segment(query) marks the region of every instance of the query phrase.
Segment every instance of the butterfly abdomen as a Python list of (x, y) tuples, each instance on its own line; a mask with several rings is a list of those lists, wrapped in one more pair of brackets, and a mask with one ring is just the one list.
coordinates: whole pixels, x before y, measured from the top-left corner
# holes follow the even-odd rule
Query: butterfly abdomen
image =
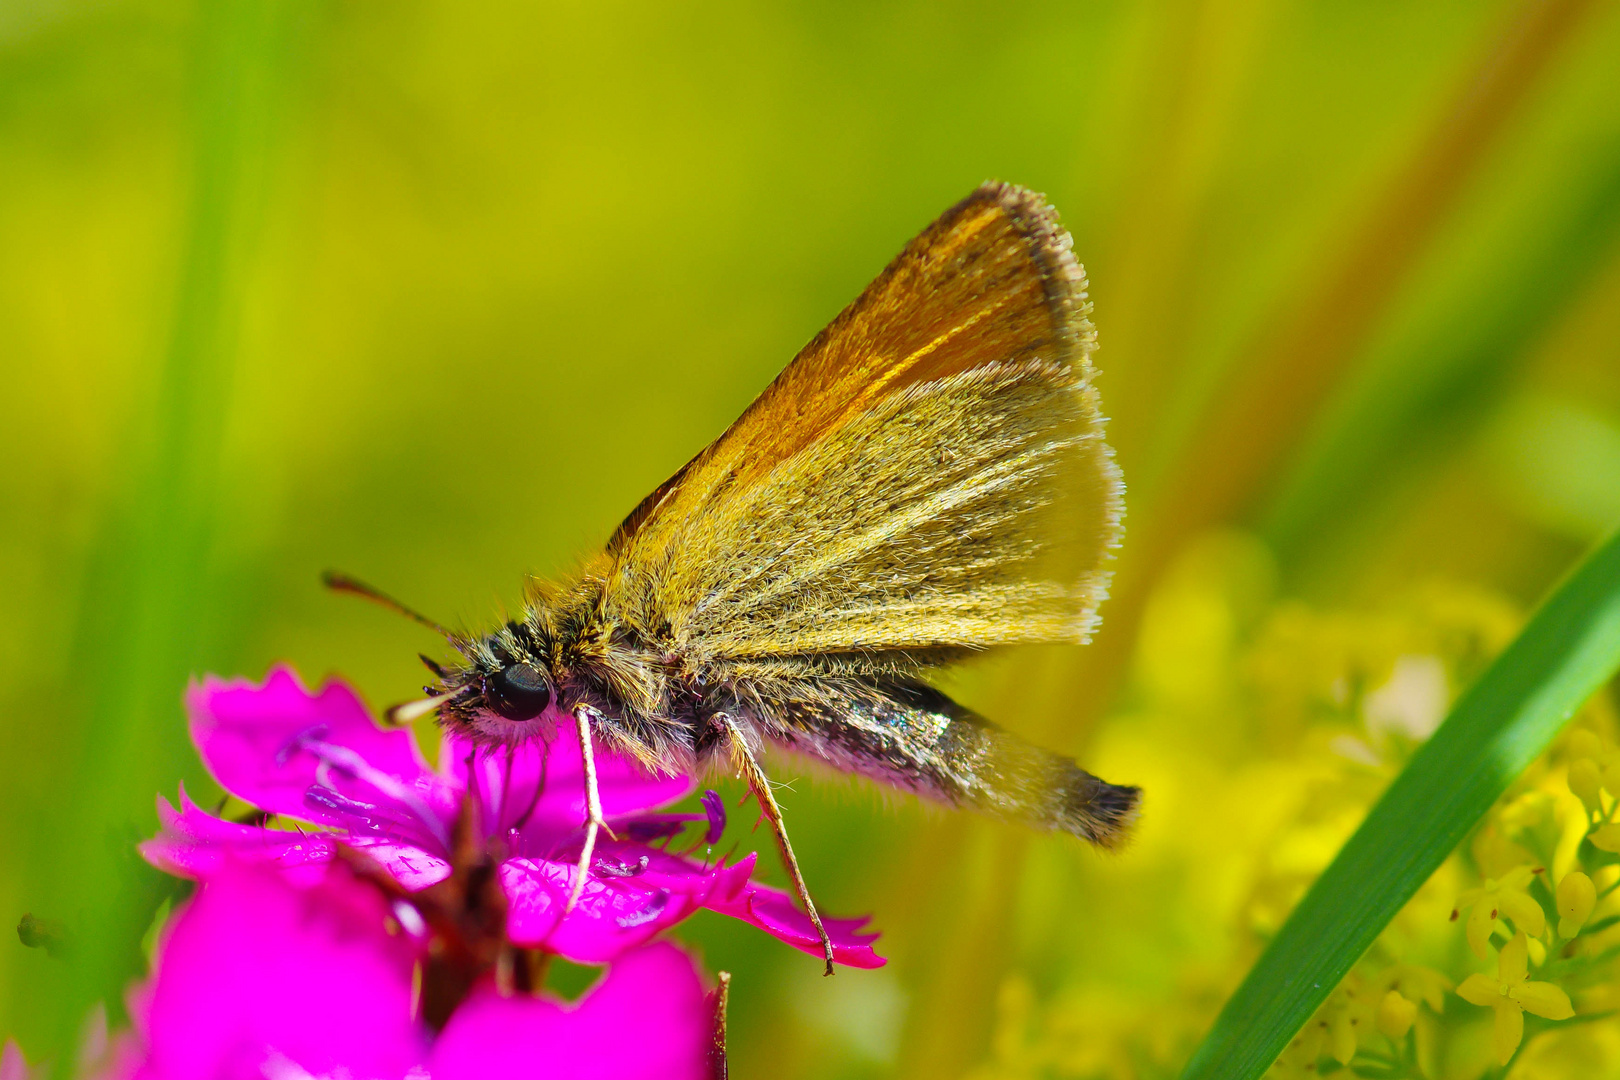
[(762, 734), (773, 741), (826, 762), (843, 771), (861, 774), (950, 805), (972, 807), (995, 816), (1044, 830), (1066, 832), (1108, 849), (1122, 845), (1137, 815), (1141, 789), (1108, 783), (1082, 769), (1071, 759), (1036, 746), (996, 726), (924, 683), (908, 680), (871, 679), (855, 681), (830, 680), (805, 688), (804, 695), (763, 726)]
[(952, 703), (954, 713), (935, 751), (940, 759), (942, 776), (959, 792), (956, 798), (991, 814), (1045, 830), (1066, 832), (1104, 848), (1115, 848), (1124, 842), (1137, 815), (1141, 789), (1109, 783), (1080, 768), (1072, 759), (1035, 746)]
[(1046, 820), (1039, 822), (1050, 828), (1067, 832), (1109, 849), (1119, 847), (1128, 837), (1139, 811), (1141, 789), (1133, 786), (1111, 784), (1081, 769), (1068, 759), (1058, 758), (1067, 773), (1054, 793), (1057, 797), (1047, 809)]

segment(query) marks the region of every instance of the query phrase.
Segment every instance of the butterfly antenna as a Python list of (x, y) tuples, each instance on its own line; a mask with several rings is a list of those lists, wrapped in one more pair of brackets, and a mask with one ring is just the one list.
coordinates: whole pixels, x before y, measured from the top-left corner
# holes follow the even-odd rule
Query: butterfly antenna
[(333, 571), (327, 571), (322, 574), (322, 583), (333, 591), (347, 593), (364, 598), (396, 612), (438, 633), (454, 646), (458, 639), (449, 630), (392, 597), (371, 586), (348, 575)]

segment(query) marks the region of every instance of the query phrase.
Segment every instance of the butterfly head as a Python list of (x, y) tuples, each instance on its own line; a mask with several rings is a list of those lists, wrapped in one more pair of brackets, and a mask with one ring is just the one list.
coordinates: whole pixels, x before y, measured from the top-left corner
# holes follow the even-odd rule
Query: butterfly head
[(427, 691), (439, 700), (441, 723), (450, 730), (482, 743), (512, 743), (539, 735), (549, 735), (558, 716), (556, 685), (543, 642), (528, 624), (514, 621), (487, 635), (459, 645), (467, 663), (449, 669), (430, 664), (440, 683)]

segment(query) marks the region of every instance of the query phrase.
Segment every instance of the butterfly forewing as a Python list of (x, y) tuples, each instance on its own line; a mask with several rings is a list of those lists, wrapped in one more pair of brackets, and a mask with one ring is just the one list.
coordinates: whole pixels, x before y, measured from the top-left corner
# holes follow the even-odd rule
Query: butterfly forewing
[(1053, 214), (1032, 192), (987, 183), (918, 236), (865, 292), (808, 345), (729, 430), (640, 505), (614, 537), (603, 607), (633, 625), (656, 626), (667, 647), (697, 662), (898, 651), (933, 656), (1009, 643), (1080, 640), (1088, 633), (1107, 585), (1106, 562), (1119, 533), (1120, 489), (1090, 381), (1093, 341), (1083, 275)]

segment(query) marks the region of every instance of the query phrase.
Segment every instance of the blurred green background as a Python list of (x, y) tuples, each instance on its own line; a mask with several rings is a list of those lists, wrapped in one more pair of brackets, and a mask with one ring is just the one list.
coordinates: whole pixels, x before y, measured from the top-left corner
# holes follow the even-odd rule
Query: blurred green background
[(1006, 657), (962, 674), (952, 687), (996, 719), (1150, 789), (1142, 849), (1112, 858), (836, 783), (801, 783), (785, 797), (795, 842), (824, 909), (874, 913), (891, 966), (823, 981), (813, 960), (715, 916), (684, 928), (712, 968), (731, 969), (736, 1076), (954, 1076), (986, 1060), (1009, 971), (1046, 996), (1083, 981), (1098, 1002), (1153, 1001), (1197, 968), (1199, 928), (1155, 922), (1142, 898), (1188, 887), (1190, 865), (1153, 839), (1155, 805), (1207, 806), (1208, 848), (1244, 830), (1244, 793), (1154, 770), (1151, 740), (1209, 734), (1132, 725), (1136, 710), (1188, 624), (1153, 604), (1207, 556), (1252, 594), (1324, 605), (1376, 604), (1439, 577), (1525, 607), (1620, 516), (1620, 19), (1615, 3), (1183, 2), (596, 5), (5, 0), (0, 6), (0, 629), (0, 914), (65, 920), (77, 956), (0, 946), (0, 1022), (36, 1059), (74, 1031), (88, 1001), (138, 968), (124, 959), (150, 914), (126, 842), (155, 828), (151, 799), (180, 781), (212, 797), (183, 732), (179, 695), (191, 672), (261, 674), (286, 659), (311, 679), (342, 672), (377, 706), (412, 695), (431, 634), (318, 588), (321, 568), (350, 570), (444, 620), (479, 626), (519, 599), (522, 576), (563, 569), (711, 437), (928, 221), (987, 177), (1044, 190), (1062, 213), (1093, 282), (1103, 393), (1130, 494), (1126, 551), (1096, 644)]

